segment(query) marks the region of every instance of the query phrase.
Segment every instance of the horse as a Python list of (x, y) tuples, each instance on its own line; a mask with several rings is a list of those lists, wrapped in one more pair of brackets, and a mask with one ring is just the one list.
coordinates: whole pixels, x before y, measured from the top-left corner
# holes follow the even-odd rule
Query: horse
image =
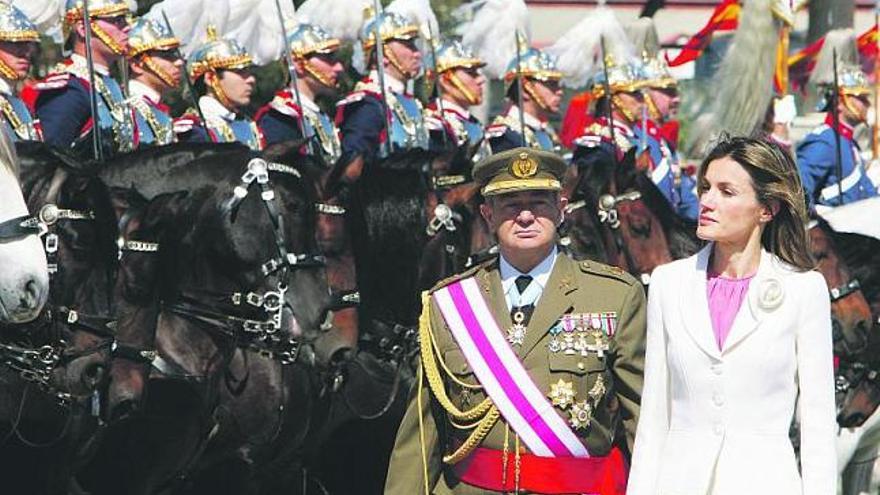
[[(153, 195), (133, 216), (126, 243), (153, 248), (124, 252), (117, 287), (121, 300), (118, 325), (120, 337), (126, 336), (131, 360), (155, 368), (142, 409), (111, 426), (101, 451), (81, 478), (93, 492), (153, 493), (193, 487), (198, 491), (218, 479), (208, 473), (240, 474), (226, 481), (225, 489), (240, 493), (258, 492), (263, 484), (275, 482), (260, 471), (279, 457), (290, 458), (308, 425), (311, 396), (312, 343), (319, 336), (329, 295), (320, 260), (315, 254), (315, 194), (312, 179), (299, 167), (267, 162), (243, 147), (205, 155), (184, 166), (170, 167), (158, 184), (147, 185)], [(137, 179), (136, 171), (129, 177), (117, 170), (101, 174), (118, 186)], [(118, 452), (130, 452), (131, 458), (122, 460)], [(156, 335), (153, 343), (142, 336)]]
[(11, 436), (2, 450), (3, 477), (13, 484), (25, 484), (44, 493), (67, 493), (74, 473), (99, 428), (102, 403), (101, 389), (105, 383), (113, 335), (108, 326), (113, 310), (111, 293), (115, 271), (115, 219), (106, 190), (88, 166), (59, 151), (37, 142), (19, 142), (17, 146), (21, 162), (21, 177), (29, 208), (39, 212), (38, 218), (44, 231), (45, 253), (49, 263), (49, 297), (46, 309), (39, 320), (15, 328), (21, 347), (41, 356), (39, 360), (20, 360), (4, 373), (2, 416)]
[(562, 243), (576, 259), (586, 258), (614, 265), (629, 272), (647, 286), (650, 281), (650, 274), (656, 266), (694, 254), (701, 246), (695, 235), (695, 226), (678, 215), (649, 177), (635, 167), (635, 149), (629, 151), (619, 163), (603, 160), (594, 161), (589, 167), (575, 165), (569, 168), (564, 187), (564, 195), (570, 199), (565, 209)]
[(4, 131), (0, 136), (0, 195), (3, 199), (0, 209), (0, 264), (3, 268), (0, 278), (0, 324), (12, 324), (29, 322), (37, 318), (48, 296), (48, 277), (47, 262), (38, 235), (40, 231), (37, 220), (30, 215), (23, 197), (18, 178), (19, 171), (18, 160), (12, 138)]

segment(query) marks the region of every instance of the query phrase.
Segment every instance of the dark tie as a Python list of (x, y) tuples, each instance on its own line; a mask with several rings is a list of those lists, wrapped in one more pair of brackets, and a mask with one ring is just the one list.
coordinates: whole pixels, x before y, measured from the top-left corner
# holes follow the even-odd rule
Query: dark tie
[(525, 275), (519, 275), (515, 280), (515, 284), (521, 297), (527, 288), (533, 280), (531, 276)]
[[(521, 297), (533, 279), (531, 276), (525, 275), (520, 275), (515, 280), (515, 285)], [(530, 319), (534, 309), (534, 305), (531, 304), (520, 307), (513, 307), (511, 310), (511, 319), (517, 311), (521, 311), (525, 317), (523, 323), (527, 325)]]

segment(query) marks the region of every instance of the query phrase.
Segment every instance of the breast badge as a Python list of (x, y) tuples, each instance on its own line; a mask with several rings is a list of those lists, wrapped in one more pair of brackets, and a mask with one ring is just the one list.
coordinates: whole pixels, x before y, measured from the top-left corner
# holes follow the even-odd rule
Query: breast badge
[(548, 350), (553, 353), (562, 353), (568, 355), (579, 355), (586, 357), (590, 352), (594, 352), (599, 358), (603, 358), (609, 349), (611, 336), (612, 338), (616, 328), (616, 312), (605, 312), (603, 313), (573, 313), (564, 315), (550, 330), (551, 337), (548, 343)]

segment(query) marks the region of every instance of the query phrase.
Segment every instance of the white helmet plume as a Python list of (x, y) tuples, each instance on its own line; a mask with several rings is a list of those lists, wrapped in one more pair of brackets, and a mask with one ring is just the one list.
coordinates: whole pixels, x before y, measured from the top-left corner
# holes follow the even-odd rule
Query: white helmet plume
[(455, 30), (462, 36), (462, 43), (468, 47), (482, 60), (487, 63), (484, 70), (487, 76), (494, 78), (502, 78), (509, 63), (516, 57), (517, 47), (517, 33), (529, 39), (528, 10), (524, 0), (478, 0), (469, 4), (464, 4), (455, 11), (454, 15), (466, 21)]

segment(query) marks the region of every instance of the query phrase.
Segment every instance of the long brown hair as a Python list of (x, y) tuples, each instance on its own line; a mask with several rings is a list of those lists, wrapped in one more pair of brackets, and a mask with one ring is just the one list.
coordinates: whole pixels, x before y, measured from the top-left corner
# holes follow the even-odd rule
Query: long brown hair
[(762, 138), (722, 136), (719, 141), (703, 161), (698, 173), (698, 195), (704, 193), (704, 177), (708, 166), (712, 161), (727, 157), (741, 165), (749, 174), (759, 202), (768, 208), (775, 204), (779, 204), (779, 209), (765, 228), (761, 240), (763, 248), (787, 263), (803, 271), (812, 270), (816, 265), (810, 251), (808, 234), (805, 227), (807, 220), (807, 206), (799, 173), (791, 155), (777, 144)]

